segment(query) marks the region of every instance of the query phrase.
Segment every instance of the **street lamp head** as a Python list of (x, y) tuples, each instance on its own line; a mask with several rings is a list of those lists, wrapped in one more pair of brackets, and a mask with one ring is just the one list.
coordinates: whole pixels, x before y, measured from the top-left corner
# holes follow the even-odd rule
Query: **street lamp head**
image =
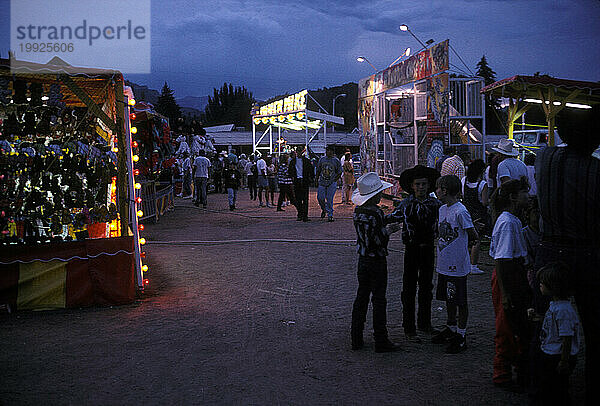
[(363, 62), (367, 62), (375, 71), (379, 71), (378, 70), (367, 58), (363, 56), (360, 56), (356, 58), (357, 61), (362, 63)]
[(348, 95), (344, 93), (343, 93), (341, 94), (340, 94), (336, 97), (344, 97)]
[(403, 24), (399, 26), (399, 29), (402, 31), (408, 31), (409, 29), (407, 25), (405, 24)]
[(405, 56), (407, 57), (410, 56), (411, 50), (411, 48), (409, 47), (407, 48), (406, 49), (404, 55)]

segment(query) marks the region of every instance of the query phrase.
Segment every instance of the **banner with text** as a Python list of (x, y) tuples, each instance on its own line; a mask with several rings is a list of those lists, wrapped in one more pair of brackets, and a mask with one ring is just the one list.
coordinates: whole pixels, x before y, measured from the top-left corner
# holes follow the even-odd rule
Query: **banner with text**
[(375, 95), (411, 82), (420, 80), (445, 71), (449, 69), (449, 40), (445, 40), (412, 56), (406, 60), (385, 69), (359, 81), (359, 98)]

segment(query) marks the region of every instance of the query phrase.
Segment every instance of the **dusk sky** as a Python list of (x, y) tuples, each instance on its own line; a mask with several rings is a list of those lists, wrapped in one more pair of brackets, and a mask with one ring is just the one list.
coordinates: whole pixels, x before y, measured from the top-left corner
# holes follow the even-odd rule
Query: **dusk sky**
[[(159, 90), (166, 80), (178, 97), (207, 95), (224, 82), (245, 86), (259, 100), (287, 92), (336, 86), (349, 82), (357, 82), (374, 71), (367, 63), (357, 63), (356, 56), (365, 56), (378, 68), (384, 68), (393, 61), (409, 46), (415, 52), (419, 47), (418, 42), (408, 33), (399, 31), (399, 24), (407, 24), (413, 33), (424, 42), (431, 38), (437, 42), (447, 39), (474, 73), (477, 61), (485, 54), (498, 79), (518, 74), (530, 75), (539, 72), (562, 78), (600, 82), (600, 0), (381, 0), (377, 1), (335, 0), (290, 1), (286, 0), (179, 0), (175, 1), (152, 1), (151, 52), (151, 75), (126, 75), (127, 79)], [(0, 55), (6, 59), (10, 44), (10, 13), (8, 0), (0, 0)], [(452, 71), (467, 70), (457, 56), (451, 51)]]

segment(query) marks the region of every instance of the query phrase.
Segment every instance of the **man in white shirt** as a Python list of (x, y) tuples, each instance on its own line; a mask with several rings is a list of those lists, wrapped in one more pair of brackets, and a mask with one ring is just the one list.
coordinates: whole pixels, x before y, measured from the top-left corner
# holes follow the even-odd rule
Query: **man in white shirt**
[(199, 152), (199, 156), (195, 159), (193, 164), (195, 189), (194, 204), (195, 206), (199, 206), (200, 202), (205, 209), (207, 206), (207, 186), (208, 182), (209, 168), (211, 165), (210, 160), (205, 157), (205, 151), (201, 149)]
[(519, 154), (518, 150), (514, 147), (513, 141), (509, 139), (501, 139), (496, 147), (491, 148), (495, 151), (507, 157), (498, 166), (496, 179), (498, 187), (510, 179), (519, 179), (523, 176), (528, 177), (527, 167), (524, 163), (516, 158)]

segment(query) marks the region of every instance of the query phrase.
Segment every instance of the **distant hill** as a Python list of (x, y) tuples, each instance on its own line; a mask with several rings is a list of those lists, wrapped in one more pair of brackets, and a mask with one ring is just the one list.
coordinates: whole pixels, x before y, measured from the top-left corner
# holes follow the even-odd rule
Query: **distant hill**
[(209, 96), (202, 96), (198, 97), (192, 96), (184, 96), (186, 97), (176, 99), (176, 101), (180, 107), (185, 108), (183, 107), (190, 108), (200, 111), (203, 111), (207, 105)]
[(180, 111), (181, 109), (182, 116), (187, 117), (185, 116), (194, 117), (201, 117), (203, 111), (193, 108), (180, 106)]
[(151, 89), (144, 85), (139, 85), (129, 81), (125, 81), (125, 85), (130, 86), (133, 91), (135, 99), (140, 101), (144, 101), (156, 105), (159, 95), (160, 97), (160, 92), (153, 89)]

